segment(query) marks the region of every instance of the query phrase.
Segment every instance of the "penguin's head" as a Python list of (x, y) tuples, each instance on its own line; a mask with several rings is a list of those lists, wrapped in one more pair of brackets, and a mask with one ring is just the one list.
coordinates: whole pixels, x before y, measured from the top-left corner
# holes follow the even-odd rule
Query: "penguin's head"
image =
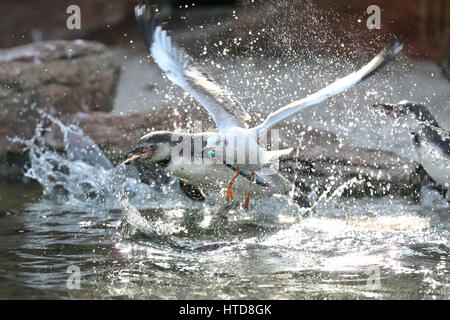
[(140, 138), (136, 147), (129, 152), (125, 154), (123, 164), (128, 164), (133, 162), (137, 160), (141, 160), (154, 163), (170, 160), (171, 156), (172, 149), (174, 142), (172, 138), (172, 133), (165, 131), (156, 131), (148, 134)]
[(408, 127), (411, 131), (416, 132), (420, 129), (421, 125), (436, 125), (436, 121), (432, 115), (425, 106), (420, 104), (404, 100), (398, 103), (393, 105), (387, 104), (377, 104), (373, 105), (373, 108), (389, 116), (394, 119), (400, 118), (404, 118)]
[(395, 119), (406, 114), (406, 110), (405, 109), (400, 107), (400, 109), (397, 105), (393, 105), (381, 103), (380, 104), (376, 104), (372, 106), (374, 109)]

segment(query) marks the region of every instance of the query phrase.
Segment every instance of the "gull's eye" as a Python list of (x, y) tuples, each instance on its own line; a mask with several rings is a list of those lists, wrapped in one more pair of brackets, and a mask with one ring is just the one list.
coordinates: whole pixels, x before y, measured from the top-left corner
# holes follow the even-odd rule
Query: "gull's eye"
[(155, 144), (151, 143), (149, 144), (148, 145), (148, 149), (153, 150), (155, 148)]

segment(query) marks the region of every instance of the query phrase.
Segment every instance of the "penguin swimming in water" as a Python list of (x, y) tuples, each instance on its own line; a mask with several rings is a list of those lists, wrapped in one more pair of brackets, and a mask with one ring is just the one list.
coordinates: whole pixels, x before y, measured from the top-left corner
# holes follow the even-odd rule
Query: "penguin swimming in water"
[(442, 128), (430, 112), (424, 105), (405, 100), (393, 105), (383, 104), (377, 104), (373, 105), (374, 108), (383, 112), (396, 119), (400, 117), (404, 118), (407, 126), (411, 134), (415, 149), (418, 155), (419, 162), (427, 174), (443, 189), (443, 193), (448, 195), (450, 187), (450, 133)]

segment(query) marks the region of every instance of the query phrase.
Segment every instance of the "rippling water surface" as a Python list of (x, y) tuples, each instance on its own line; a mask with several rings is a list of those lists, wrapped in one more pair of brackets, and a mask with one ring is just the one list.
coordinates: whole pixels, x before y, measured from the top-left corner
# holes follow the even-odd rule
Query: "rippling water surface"
[[(0, 184), (0, 298), (103, 298), (249, 299), (337, 299), (344, 298), (393, 299), (402, 298), (450, 299), (450, 211), (448, 203), (436, 193), (423, 188), (423, 201), (417, 205), (407, 198), (384, 197), (378, 198), (356, 198), (340, 197), (339, 192), (320, 198), (312, 210), (301, 209), (287, 196), (276, 195), (265, 201), (255, 203), (248, 212), (239, 208), (225, 212), (212, 203), (200, 204), (191, 201), (182, 194), (174, 180), (167, 178), (159, 184), (141, 184), (134, 169), (112, 166), (97, 147), (75, 127), (66, 127), (59, 124), (65, 136), (65, 153), (59, 154), (43, 147), (41, 128), (27, 144), (32, 162), (26, 174), (30, 179), (30, 183)], [(79, 289), (75, 278), (77, 269), (80, 273)]]

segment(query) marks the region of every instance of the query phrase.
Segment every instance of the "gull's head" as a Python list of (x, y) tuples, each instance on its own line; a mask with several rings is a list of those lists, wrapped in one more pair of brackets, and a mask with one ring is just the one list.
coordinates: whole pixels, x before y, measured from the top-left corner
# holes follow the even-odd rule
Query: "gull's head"
[(213, 134), (207, 139), (207, 143), (205, 147), (204, 148), (205, 151), (209, 151), (214, 150), (219, 146), (221, 145), (222, 141), (222, 137), (218, 134)]
[(148, 162), (155, 163), (169, 160), (171, 159), (172, 147), (173, 143), (172, 138), (172, 133), (165, 131), (156, 131), (143, 136), (139, 140), (137, 146), (127, 153), (125, 155), (123, 164), (129, 164), (137, 160), (140, 160)]

